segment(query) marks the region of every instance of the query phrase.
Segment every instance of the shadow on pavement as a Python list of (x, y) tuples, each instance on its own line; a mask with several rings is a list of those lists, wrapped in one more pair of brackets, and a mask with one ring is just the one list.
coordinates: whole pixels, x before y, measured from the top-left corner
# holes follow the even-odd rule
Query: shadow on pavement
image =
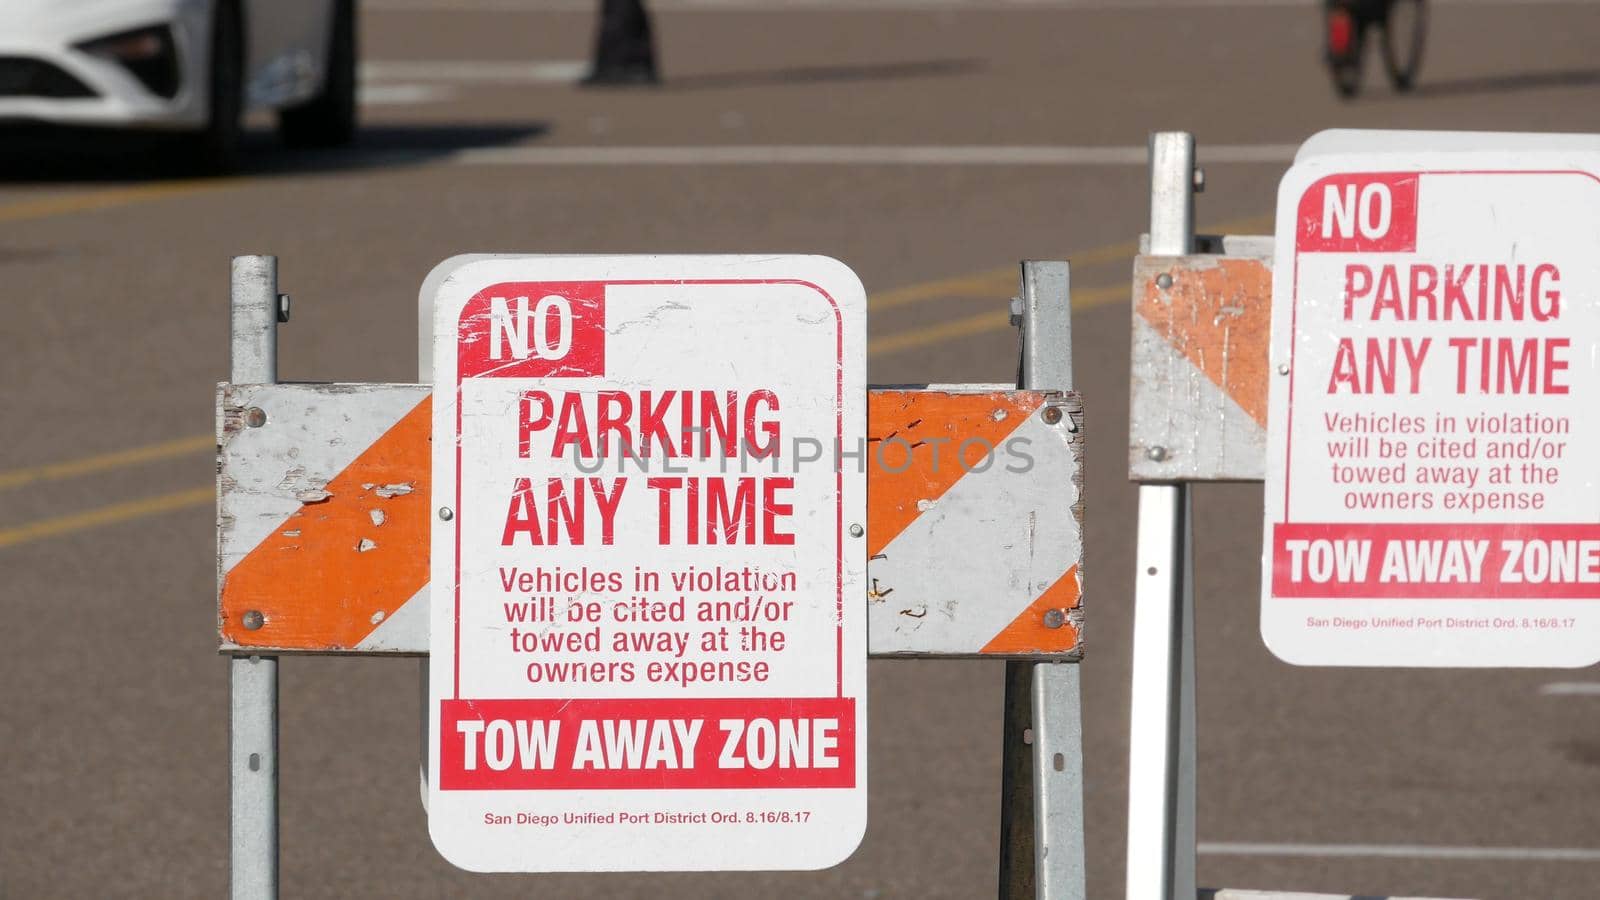
[(1490, 76), (1479, 76), (1441, 81), (1428, 81), (1425, 74), (1412, 93), (1420, 97), (1438, 97), (1481, 94), (1504, 93), (1562, 87), (1576, 87), (1600, 85), (1600, 67)]
[(940, 77), (957, 76), (981, 71), (987, 67), (982, 59), (934, 59), (928, 60), (850, 65), (833, 65), (790, 67), (771, 70), (716, 73), (676, 76), (669, 72), (662, 86), (666, 90), (692, 90), (873, 81), (923, 77)]
[[(0, 185), (34, 182), (136, 182), (205, 176), (187, 166), (180, 139), (166, 133), (30, 127), (0, 129)], [(225, 174), (229, 177), (346, 171), (420, 164), (466, 149), (503, 146), (548, 134), (549, 126), (541, 122), (523, 124), (384, 124), (363, 126), (351, 146), (326, 149), (297, 149), (285, 147), (271, 131), (252, 131), (244, 137), (237, 169)]]

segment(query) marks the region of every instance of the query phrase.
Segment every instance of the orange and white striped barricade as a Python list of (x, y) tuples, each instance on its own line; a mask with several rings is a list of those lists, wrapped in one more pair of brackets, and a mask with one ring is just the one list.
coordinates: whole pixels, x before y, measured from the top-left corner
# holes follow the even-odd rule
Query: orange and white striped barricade
[[(1001, 855), (1015, 862), (1012, 896), (1083, 898), (1081, 735), (1076, 665), (1082, 650), (1082, 406), (1070, 389), (1070, 311), (1065, 263), (1025, 263), (1021, 310), (1026, 388), (970, 386), (872, 389), (868, 397), (868, 566), (870, 656), (999, 658), (1015, 661), (1021, 693), (1005, 734), (1007, 777), (1034, 782), (1034, 790), (1002, 808), (1009, 829)], [(218, 499), (218, 623), (221, 651), (234, 657), (234, 896), (275, 896), (275, 658), (291, 654), (425, 655), (428, 647), (431, 386), (420, 384), (276, 384), (273, 366), (239, 369), (241, 341), (266, 360), (275, 356), (275, 333), (261, 327), (268, 301), (277, 312), (275, 260), (243, 256), (234, 262), (235, 379), (217, 387)], [(273, 691), (242, 681), (240, 671), (269, 672)]]
[[(402, 384), (224, 384), (219, 389), (219, 627), (224, 651), (236, 653), (342, 653), (420, 655), (427, 653), (427, 626), (430, 386)], [(953, 387), (946, 389), (874, 389), (869, 395), (869, 594), (873, 657), (1079, 658), (1080, 488), (1071, 481), (1081, 453), (1081, 407), (1076, 397), (1058, 392)], [(956, 558), (991, 561), (990, 565), (950, 565)], [(1067, 479), (1054, 483), (1037, 475), (1066, 472)]]

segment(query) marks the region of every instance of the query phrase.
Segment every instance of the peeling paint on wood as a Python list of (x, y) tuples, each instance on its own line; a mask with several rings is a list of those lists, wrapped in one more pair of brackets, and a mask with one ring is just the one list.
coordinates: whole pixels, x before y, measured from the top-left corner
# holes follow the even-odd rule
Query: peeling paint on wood
[(1272, 267), (1268, 242), (1224, 238), (1221, 243), (1236, 255), (1138, 256), (1134, 263), (1129, 477), (1136, 481), (1261, 481), (1264, 469)]

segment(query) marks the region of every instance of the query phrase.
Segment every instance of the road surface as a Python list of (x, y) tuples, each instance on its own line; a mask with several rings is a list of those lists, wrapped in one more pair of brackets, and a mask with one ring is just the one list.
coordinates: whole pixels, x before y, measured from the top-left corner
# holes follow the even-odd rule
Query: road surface
[[(215, 654), (211, 430), (213, 383), (226, 378), (228, 257), (276, 253), (295, 314), (281, 334), (281, 377), (309, 381), (413, 381), (416, 288), (436, 262), (463, 251), (818, 252), (848, 261), (873, 294), (871, 380), (880, 383), (1003, 381), (1015, 375), (1015, 338), (1005, 314), (1019, 258), (1073, 259), (1078, 380), (1089, 406), (1086, 722), (1091, 897), (1120, 897), (1123, 877), (1134, 493), (1125, 472), (1130, 244), (1147, 225), (1145, 138), (1151, 130), (1193, 130), (1208, 177), (1201, 227), (1267, 234), (1277, 182), (1295, 145), (1317, 129), (1336, 126), (1596, 131), (1600, 8), (1577, 2), (1439, 2), (1420, 88), (1402, 97), (1377, 84), (1355, 103), (1336, 100), (1319, 63), (1315, 4), (1272, 0), (960, 2), (933, 0), (661, 0), (657, 24), (665, 88), (587, 92), (572, 86), (590, 45), (593, 3), (508, 0), (370, 0), (363, 4), (365, 132), (351, 151), (288, 153), (260, 126), (238, 177), (196, 181), (164, 174), (136, 149), (10, 156), (0, 171), (0, 294), (8, 335), (0, 359), (0, 556), (5, 616), (0, 632), (0, 897), (219, 897), (227, 882), (227, 664)], [(1217, 886), (1480, 898), (1594, 898), (1600, 881), (1600, 678), (1587, 671), (1376, 671), (1290, 668), (1269, 656), (1256, 630), (1259, 485), (1198, 490), (1200, 882)], [(858, 854), (824, 873), (487, 877), (456, 872), (430, 849), (417, 791), (416, 662), (293, 658), (282, 662), (282, 886), (284, 897), (966, 898), (993, 895), (997, 838), (1001, 666), (974, 662), (874, 662), (871, 667), (871, 825)]]

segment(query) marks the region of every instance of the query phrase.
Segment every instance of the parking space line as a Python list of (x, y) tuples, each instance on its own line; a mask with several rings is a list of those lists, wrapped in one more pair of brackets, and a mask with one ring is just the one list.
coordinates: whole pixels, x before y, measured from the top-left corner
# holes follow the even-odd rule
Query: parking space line
[(58, 480), (193, 454), (216, 447), (213, 435), (195, 435), (188, 437), (72, 460), (0, 472), (0, 490), (12, 489), (36, 482)]
[(1019, 270), (1017, 266), (998, 268), (977, 273), (915, 284), (875, 293), (869, 296), (869, 312), (877, 312), (962, 293), (989, 293), (1008, 290), (1017, 283)]
[(1505, 861), (1600, 862), (1600, 849), (1576, 848), (1442, 846), (1435, 845), (1240, 843), (1224, 842), (1200, 842), (1196, 850), (1203, 855), (1264, 856), (1326, 858), (1382, 858)]
[(1600, 682), (1556, 682), (1542, 685), (1538, 693), (1548, 696), (1600, 696)]
[(0, 548), (177, 510), (211, 504), (216, 500), (215, 485), (208, 485), (134, 501), (114, 504), (78, 513), (44, 519), (12, 528), (0, 530)]
[(363, 81), (405, 81), (461, 83), (514, 84), (524, 83), (553, 84), (576, 82), (588, 72), (591, 64), (582, 60), (517, 61), (513, 60), (374, 60), (362, 64), (360, 74)]
[[(954, 320), (946, 320), (870, 340), (868, 344), (869, 356), (888, 355), (941, 343), (955, 338), (1012, 329), (1007, 309), (998, 305), (989, 311)], [(1116, 284), (1074, 293), (1073, 310), (1082, 310), (1117, 300), (1130, 298), (1129, 285)]]
[(199, 192), (227, 186), (238, 183), (238, 179), (216, 178), (212, 179), (191, 179), (79, 192), (62, 195), (54, 195), (0, 206), (0, 223), (24, 221), (74, 213), (102, 210), (148, 200)]
[(444, 102), (455, 99), (455, 91), (449, 87), (431, 84), (411, 83), (363, 83), (358, 88), (358, 103), (363, 107), (424, 105)]

